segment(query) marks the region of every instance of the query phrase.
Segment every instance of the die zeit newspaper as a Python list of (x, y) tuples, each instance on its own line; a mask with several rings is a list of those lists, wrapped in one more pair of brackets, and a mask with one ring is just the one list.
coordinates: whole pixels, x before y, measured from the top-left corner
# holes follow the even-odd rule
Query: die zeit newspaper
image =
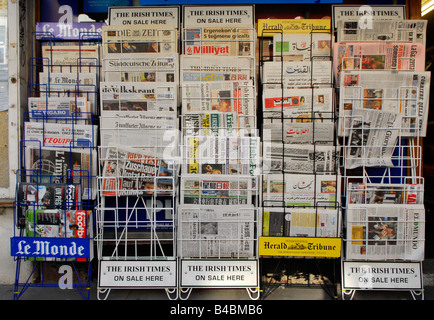
[(108, 147), (104, 160), (104, 165), (100, 183), (103, 196), (143, 195), (162, 194), (170, 194), (173, 192), (175, 183), (175, 171), (172, 164), (167, 163), (162, 157), (155, 152), (148, 152), (138, 149), (119, 147)]
[(221, 26), (219, 27), (207, 27), (185, 28), (184, 31), (184, 54), (189, 55), (200, 55), (223, 56), (245, 56), (254, 57), (255, 53), (255, 28), (242, 28)]
[(102, 60), (102, 66), (103, 82), (171, 82), (178, 83), (179, 81), (178, 62), (179, 54), (174, 54), (144, 53), (146, 54), (112, 54)]
[(167, 25), (163, 26), (149, 25), (139, 25), (117, 26), (107, 25), (102, 27), (103, 55), (104, 58), (109, 58), (112, 54), (127, 53), (131, 55), (147, 53), (158, 53), (162, 54), (171, 53), (177, 53), (178, 37), (177, 30), (172, 26)]
[(341, 70), (394, 70), (425, 71), (425, 46), (420, 43), (379, 42), (365, 43), (358, 43), (335, 43), (333, 47), (333, 70), (336, 83), (339, 84)]
[(401, 260), (422, 261), (424, 258), (425, 234), (425, 210), (423, 205), (416, 204), (412, 205), (372, 204), (365, 205), (355, 204), (349, 204), (347, 208), (347, 232), (346, 259), (351, 260), (393, 260), (397, 259)]
[(341, 211), (340, 209), (317, 208), (292, 208), (266, 207), (263, 209), (262, 222), (262, 236), (293, 237), (340, 237), (340, 227), (342, 222)]
[(382, 20), (374, 20), (365, 28), (360, 28), (358, 21), (339, 20), (337, 24), (337, 42), (369, 41), (380, 41), (403, 42), (414, 42), (426, 44), (426, 38), (427, 20)]
[(340, 135), (348, 135), (352, 116), (354, 110), (362, 109), (367, 110), (380, 110), (384, 112), (393, 112), (401, 115), (401, 121), (398, 127), (401, 136), (406, 137), (422, 137), (426, 136), (427, 123), (428, 119), (428, 111), (430, 79), (430, 72), (404, 71), (399, 72), (389, 71), (365, 70), (356, 71), (354, 70), (342, 70), (340, 83), (339, 110), (339, 129), (338, 131)]
[(249, 258), (254, 257), (254, 253), (255, 233), (254, 229), (255, 223), (255, 210), (252, 205), (244, 206), (237, 205), (231, 206), (200, 207), (193, 205), (181, 205), (178, 214), (178, 236), (178, 246), (180, 250), (180, 256), (184, 258)]

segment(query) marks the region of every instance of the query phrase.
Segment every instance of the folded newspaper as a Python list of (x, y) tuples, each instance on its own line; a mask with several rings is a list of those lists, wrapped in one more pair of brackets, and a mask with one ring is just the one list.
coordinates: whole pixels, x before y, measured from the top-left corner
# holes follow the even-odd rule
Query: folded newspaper
[(96, 72), (99, 65), (100, 53), (100, 47), (97, 45), (46, 45), (42, 47), (42, 63), (44, 67), (43, 72), (70, 72), (75, 73), (86, 72), (91, 73)]
[(339, 106), (340, 104), (339, 115), (340, 119), (339, 124), (339, 135), (348, 135), (353, 111), (357, 109), (374, 110), (381, 110), (385, 112), (401, 113), (402, 120), (398, 128), (401, 136), (414, 137), (424, 137), (426, 133), (428, 114), (430, 78), (430, 72), (402, 71), (401, 72), (365, 70), (357, 71), (344, 70), (341, 72)]
[(179, 253), (182, 258), (254, 258), (256, 213), (254, 207), (250, 205), (246, 206), (244, 205), (203, 207), (191, 205), (181, 205), (178, 211), (178, 243)]
[(74, 120), (82, 120), (84, 121), (91, 118), (91, 114), (90, 105), (85, 98), (75, 97), (28, 97), (28, 104), (29, 120), (32, 122), (68, 122), (71, 118)]
[(349, 204), (347, 210), (346, 260), (366, 260), (370, 261), (379, 260), (401, 260), (422, 261), (424, 258), (425, 236), (425, 210), (423, 205), (413, 205), (371, 204), (365, 205), (353, 204)]
[(339, 204), (340, 194), (340, 177), (336, 174), (327, 175), (301, 174), (265, 174), (263, 177), (263, 206), (267, 207), (275, 206), (280, 207), (284, 206), (289, 207), (318, 207), (336, 208)]
[(322, 33), (314, 33), (310, 34), (275, 34), (273, 37), (273, 61), (308, 61), (320, 59), (331, 59), (332, 37), (330, 34)]
[(224, 56), (255, 56), (255, 28), (248, 28), (226, 27), (222, 26), (220, 27), (207, 27), (185, 28), (183, 36), (184, 44), (184, 54), (189, 55), (201, 55)]
[(106, 151), (103, 159), (99, 159), (104, 163), (100, 180), (100, 190), (102, 195), (107, 196), (121, 196), (134, 195), (138, 196), (160, 194), (172, 195), (175, 188), (176, 168), (173, 162), (165, 161), (161, 155), (154, 151), (140, 149), (138, 148), (116, 147), (109, 147)]
[(263, 208), (262, 223), (262, 236), (279, 237), (339, 237), (342, 222), (341, 211), (340, 209), (330, 209), (320, 208), (316, 209), (292, 208), (283, 208), (265, 207)]

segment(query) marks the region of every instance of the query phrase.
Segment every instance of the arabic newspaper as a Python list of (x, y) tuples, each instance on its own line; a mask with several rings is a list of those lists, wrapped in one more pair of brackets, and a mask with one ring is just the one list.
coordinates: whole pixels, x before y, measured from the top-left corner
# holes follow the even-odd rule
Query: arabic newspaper
[(268, 172), (278, 171), (286, 173), (333, 174), (336, 172), (337, 150), (335, 146), (326, 146), (306, 144), (293, 144), (295, 145), (278, 143), (264, 143), (263, 166), (263, 172)]
[(274, 89), (264, 88), (263, 95), (263, 112), (264, 118), (280, 118), (284, 117), (286, 119), (291, 118), (303, 121), (307, 121), (313, 119), (322, 120), (322, 118), (330, 118), (333, 110), (333, 88), (295, 89)]
[(423, 195), (424, 191), (423, 184), (419, 184), (373, 183), (367, 183), (353, 182), (348, 184), (347, 195), (347, 203), (352, 204), (383, 204), (387, 205), (394, 204), (423, 204)]
[(269, 174), (264, 175), (263, 186), (263, 196), (264, 206), (311, 207), (324, 207), (335, 208), (338, 203), (340, 195), (340, 182), (339, 178), (336, 174), (332, 175), (290, 174)]
[(180, 188), (181, 194), (181, 204), (212, 205), (225, 205), (252, 204), (252, 193), (254, 190), (252, 187), (254, 178), (250, 176), (224, 175), (210, 175), (183, 175)]
[(175, 184), (176, 171), (173, 163), (169, 163), (163, 160), (161, 155), (156, 152), (145, 151), (144, 149), (120, 147), (108, 147), (104, 158), (99, 160), (104, 162), (103, 170), (100, 179), (100, 190), (102, 195), (107, 196), (144, 195), (161, 194), (172, 195)]
[(263, 125), (263, 139), (264, 143), (271, 141), (278, 141), (289, 144), (305, 144), (328, 145), (333, 145), (334, 143), (335, 128), (334, 123), (330, 121), (326, 122), (293, 122), (289, 120), (283, 120), (283, 126), (281, 120), (273, 121), (271, 122), (265, 122)]
[(355, 109), (353, 113), (350, 132), (345, 154), (345, 164), (348, 169), (351, 169), (362, 166), (393, 166), (392, 158), (399, 135), (400, 131), (401, 115), (397, 113), (377, 110), (365, 109)]
[(31, 141), (39, 141), (40, 143), (34, 145), (46, 147), (65, 147), (69, 148), (74, 147), (95, 147), (97, 142), (97, 135), (98, 131), (96, 125), (76, 124), (53, 123), (35, 122), (24, 122), (24, 136), (29, 145)]
[(188, 136), (184, 137), (184, 167), (183, 172), (190, 174), (207, 174), (230, 175), (234, 174), (239, 175), (257, 175), (259, 168), (259, 151), (260, 147), (259, 138), (255, 137), (240, 137), (234, 136), (230, 137), (224, 136), (212, 136)]
[(337, 42), (371, 41), (411, 42), (417, 42), (426, 45), (426, 38), (427, 20), (407, 20), (373, 20), (370, 24), (363, 28), (360, 28), (358, 21), (350, 21), (342, 20), (337, 22)]
[(340, 226), (342, 222), (341, 210), (337, 209), (330, 209), (320, 208), (316, 209), (292, 208), (281, 208), (267, 207), (263, 209), (262, 224), (262, 236), (291, 237), (340, 237)]
[(138, 112), (151, 111), (161, 111), (167, 114), (176, 113), (177, 105), (177, 87), (174, 83), (146, 82), (100, 82), (101, 116), (112, 116), (113, 114)]
[(28, 103), (29, 121), (34, 122), (43, 121), (47, 123), (50, 122), (66, 122), (71, 119), (76, 120), (83, 120), (90, 119), (91, 115), (89, 103), (87, 102), (85, 98), (76, 97), (72, 98), (42, 97), (28, 97)]
[(349, 204), (347, 210), (347, 234), (346, 259), (351, 260), (405, 260), (420, 261), (424, 259), (425, 233), (425, 210), (423, 205), (385, 205), (387, 204), (376, 205), (372, 204), (368, 205)]
[(332, 38), (330, 34), (320, 33), (316, 34), (277, 34), (273, 36), (273, 61), (308, 61), (322, 59), (330, 59), (331, 55), (332, 42)]
[(186, 258), (249, 258), (254, 257), (255, 229), (255, 210), (253, 206), (241, 206), (237, 205), (228, 207), (223, 206), (205, 207), (201, 207), (189, 205), (180, 206), (178, 215), (179, 223), (178, 241), (181, 257)]
[(82, 185), (82, 200), (96, 199), (97, 151), (87, 148), (74, 148), (70, 149), (66, 148), (44, 147), (44, 148), (29, 146), (25, 148), (25, 167), (28, 172), (28, 182), (47, 183), (70, 183)]
[(49, 45), (42, 46), (42, 62), (44, 66), (43, 71), (46, 72), (70, 72), (74, 73), (81, 72), (85, 72), (90, 73), (95, 72), (99, 64), (100, 52), (100, 47), (97, 45), (57, 45), (53, 46)]
[(181, 55), (180, 63), (181, 67), (181, 79), (184, 83), (188, 81), (241, 81), (254, 80), (255, 76), (254, 60), (250, 57), (227, 57), (219, 56), (197, 55)]
[(102, 62), (103, 82), (109, 82), (170, 82), (179, 83), (178, 54), (144, 53), (146, 54), (111, 54), (103, 58)]
[(177, 30), (172, 26), (166, 25), (162, 26), (154, 25), (129, 25), (125, 26), (121, 25), (107, 25), (102, 27), (103, 54), (104, 58), (108, 58), (113, 54), (127, 53), (132, 54), (155, 53), (165, 54), (170, 53), (177, 53), (178, 37)]
[(254, 28), (249, 28), (227, 27), (221, 26), (219, 27), (208, 27), (186, 28), (184, 30), (184, 54), (189, 55), (198, 55), (225, 56), (245, 56), (254, 57), (255, 53), (255, 47)]
[(416, 136), (424, 137), (426, 133), (429, 100), (430, 72), (424, 72), (402, 71), (401, 72), (364, 70), (360, 71), (351, 71), (343, 70), (341, 73), (340, 88), (340, 100), (339, 104), (341, 107), (339, 111), (340, 123), (339, 135), (347, 135), (348, 131), (345, 132), (345, 128), (349, 128), (349, 124), (352, 112), (357, 109), (364, 109), (381, 110), (385, 112), (393, 112), (402, 114), (402, 121), (399, 127), (401, 136), (417, 137)]
[[(288, 89), (297, 87), (300, 88), (304, 87), (308, 88), (317, 87), (331, 87), (332, 83), (332, 66), (331, 61), (317, 61), (315, 60), (311, 62), (285, 61), (281, 62), (275, 61), (267, 61), (263, 63), (262, 81), (264, 88), (281, 88), (280, 85), (283, 84), (283, 88)], [(274, 84), (279, 84), (279, 86), (273, 85)]]

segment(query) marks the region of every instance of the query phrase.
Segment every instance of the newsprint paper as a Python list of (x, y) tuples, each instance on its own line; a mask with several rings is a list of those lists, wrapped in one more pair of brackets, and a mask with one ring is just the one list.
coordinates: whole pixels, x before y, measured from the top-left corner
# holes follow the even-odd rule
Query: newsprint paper
[(81, 72), (96, 72), (96, 68), (98, 67), (100, 55), (100, 47), (96, 45), (54, 45), (56, 46), (47, 45), (42, 47), (42, 55), (44, 68), (43, 72), (70, 72), (74, 73)]
[(332, 208), (336, 207), (338, 199), (340, 195), (340, 184), (338, 174), (330, 175), (296, 174), (268, 174), (263, 176), (263, 198), (264, 206), (274, 206), (313, 207), (327, 207)]
[(404, 260), (421, 261), (424, 259), (425, 231), (425, 210), (423, 205), (388, 205), (384, 204), (376, 205), (363, 205), (349, 204), (347, 210), (347, 235), (346, 258), (349, 260)]
[(255, 211), (254, 207), (250, 205), (246, 206), (224, 206), (202, 207), (187, 205), (181, 205), (178, 212), (179, 225), (178, 236), (178, 246), (181, 258), (250, 258), (254, 257), (255, 230)]
[(425, 45), (426, 39), (427, 20), (374, 20), (365, 28), (360, 28), (358, 21), (348, 21), (343, 20), (338, 21), (337, 42), (371, 41), (381, 41), (404, 42), (417, 42)]
[(341, 72), (340, 88), (340, 108), (339, 112), (340, 120), (340, 125), (339, 134), (348, 135), (348, 131), (344, 132), (345, 128), (349, 128), (348, 124), (353, 111), (357, 109), (376, 110), (398, 113), (402, 114), (402, 121), (399, 127), (401, 136), (418, 137), (424, 137), (426, 133), (428, 114), (429, 93), (430, 79), (430, 72), (423, 72), (403, 71), (399, 72), (389, 71), (376, 71), (372, 70), (350, 71), (345, 70)]
[(282, 208), (266, 207), (263, 209), (262, 224), (262, 236), (293, 237), (338, 237), (339, 235), (341, 220), (341, 210), (337, 209), (315, 208)]
[(314, 33), (310, 34), (277, 34), (273, 36), (273, 51), (274, 61), (297, 61), (308, 61), (322, 59), (330, 59), (332, 44), (331, 42), (332, 38), (330, 34), (320, 33)]
[(44, 121), (45, 122), (63, 122), (65, 123), (69, 120), (80, 120), (84, 123), (86, 120), (91, 118), (90, 106), (86, 99), (82, 97), (28, 97), (28, 104), (29, 120), (32, 122)]

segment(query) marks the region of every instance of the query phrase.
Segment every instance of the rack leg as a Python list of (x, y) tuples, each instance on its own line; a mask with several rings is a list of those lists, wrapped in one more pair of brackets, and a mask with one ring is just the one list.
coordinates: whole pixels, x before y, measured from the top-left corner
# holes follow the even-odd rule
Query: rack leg
[[(180, 291), (179, 298), (179, 299), (184, 300), (188, 300), (193, 289), (191, 288), (179, 288), (179, 293)], [(185, 296), (182, 295), (186, 294), (185, 295)]]
[(173, 288), (171, 289), (167, 288), (165, 289), (166, 295), (167, 295), (169, 300), (177, 300), (179, 297), (179, 290), (177, 288)]
[(108, 297), (111, 291), (111, 289), (107, 289), (107, 288), (105, 289), (97, 288), (97, 299), (100, 300), (106, 300)]
[(246, 288), (246, 290), (251, 300), (258, 300), (260, 297), (260, 288)]

